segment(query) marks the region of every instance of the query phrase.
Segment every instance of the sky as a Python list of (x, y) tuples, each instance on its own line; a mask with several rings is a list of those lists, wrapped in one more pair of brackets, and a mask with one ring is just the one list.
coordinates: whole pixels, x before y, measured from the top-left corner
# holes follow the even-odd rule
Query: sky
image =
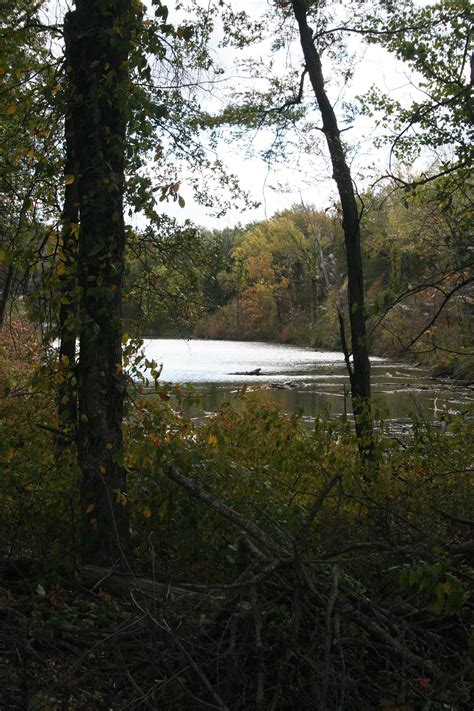
[[(220, 228), (270, 217), (276, 212), (301, 202), (321, 210), (329, 209), (337, 199), (328, 161), (319, 156), (321, 143), (315, 147), (314, 155), (293, 156), (285, 165), (269, 165), (256, 155), (249, 155), (246, 149), (250, 143), (255, 152), (271, 143), (273, 135), (271, 130), (250, 134), (246, 141), (229, 145), (222, 142), (217, 152), (229, 170), (237, 175), (252, 199), (261, 203), (257, 209), (234, 209), (217, 218), (193, 201), (191, 191), (184, 178), (181, 184), (181, 192), (186, 202), (184, 210), (174, 206), (165, 208), (178, 219), (185, 217), (207, 227)], [(358, 95), (362, 95), (374, 84), (402, 100), (413, 95), (413, 85), (407, 68), (379, 47), (362, 45), (358, 38), (350, 37), (349, 48), (355, 59), (353, 79), (342, 95), (327, 82), (327, 89), (339, 106), (343, 100), (352, 100)], [(388, 149), (376, 150), (372, 143), (377, 131), (371, 120), (359, 116), (353, 123), (353, 127), (343, 135), (350, 150), (353, 174), (361, 189), (368, 186), (374, 178), (386, 171), (388, 162)], [(212, 46), (217, 60), (224, 71), (223, 76), (227, 81), (221, 82), (214, 92), (213, 107), (224, 106), (226, 98), (232, 95), (232, 87), (242, 88), (242, 80), (236, 81), (234, 77), (242, 77), (241, 56), (232, 48), (219, 48), (219, 31)], [(233, 0), (232, 7), (236, 10), (245, 9), (250, 15), (259, 16), (273, 3), (264, 0)], [(275, 61), (290, 62), (295, 66), (302, 66), (302, 54), (298, 44), (291, 51), (281, 53)], [(254, 58), (269, 53), (269, 43), (255, 46), (251, 53)], [(331, 76), (333, 67), (327, 62), (323, 68), (326, 78)], [(253, 82), (246, 82), (249, 89)]]

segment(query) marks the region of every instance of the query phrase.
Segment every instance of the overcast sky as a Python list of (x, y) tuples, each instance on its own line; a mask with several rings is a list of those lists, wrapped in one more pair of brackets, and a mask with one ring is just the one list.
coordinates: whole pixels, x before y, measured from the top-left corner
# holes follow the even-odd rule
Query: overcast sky
[[(223, 217), (215, 218), (192, 200), (191, 190), (183, 179), (181, 191), (186, 200), (185, 209), (167, 208), (179, 219), (186, 217), (202, 225), (210, 227), (224, 227), (270, 217), (276, 212), (303, 200), (321, 210), (329, 208), (337, 197), (327, 161), (318, 158), (318, 146), (311, 157), (294, 155), (287, 165), (269, 165), (257, 156), (252, 157), (247, 154), (244, 143), (230, 145), (222, 143), (218, 154), (230, 171), (236, 174), (253, 199), (261, 203), (260, 207), (254, 210), (231, 210)], [(350, 37), (349, 50), (355, 54), (354, 77), (342, 95), (333, 93), (333, 100), (351, 100), (367, 91), (374, 84), (396, 96), (400, 100), (413, 94), (408, 69), (382, 49), (374, 46), (365, 47), (357, 38)], [(354, 177), (360, 182), (361, 189), (369, 184), (372, 176), (381, 174), (387, 166), (388, 152), (373, 149), (374, 126), (368, 119), (358, 118), (344, 135), (347, 146), (355, 148), (351, 158)], [(218, 32), (213, 46), (216, 58), (225, 73), (221, 76), (229, 81), (219, 84), (214, 93), (214, 108), (221, 101), (223, 107), (233, 85), (239, 86), (232, 77), (242, 76), (242, 68), (239, 64), (243, 56), (231, 48), (218, 48)], [(272, 3), (265, 0), (234, 0), (231, 5), (237, 10), (243, 9), (259, 17)], [(272, 139), (272, 131), (266, 130), (258, 134), (254, 133), (249, 137), (254, 150), (268, 146)], [(298, 44), (291, 51), (290, 60), (294, 66), (303, 66), (302, 55)], [(268, 52), (269, 45), (259, 44), (252, 51), (255, 57)], [(331, 76), (331, 68), (327, 63), (324, 68), (326, 79)], [(279, 61), (288, 61), (288, 52)], [(331, 93), (331, 84), (327, 80), (327, 89)]]
[[(257, 155), (249, 155), (249, 146), (256, 153), (270, 145), (274, 134), (269, 128), (262, 131), (250, 133), (246, 141), (229, 145), (222, 142), (216, 153), (229, 171), (237, 175), (242, 185), (261, 206), (256, 209), (233, 209), (218, 219), (192, 199), (192, 191), (184, 173), (181, 180), (181, 193), (187, 202), (184, 208), (164, 204), (162, 208), (182, 221), (188, 219), (208, 227), (223, 227), (271, 217), (274, 213), (301, 201), (322, 210), (329, 208), (337, 198), (327, 161), (318, 156), (323, 142), (314, 145), (314, 153), (301, 155), (296, 151), (286, 165), (267, 164)], [(374, 46), (365, 47), (356, 36), (349, 39), (349, 49), (355, 58), (353, 79), (343, 92), (330, 81), (333, 67), (325, 61), (323, 66), (329, 95), (340, 106), (342, 101), (351, 100), (367, 91), (373, 83), (401, 100), (414, 94), (408, 69), (382, 49)], [(218, 24), (211, 46), (216, 62), (223, 71), (210, 97), (203, 94), (202, 103), (209, 111), (223, 108), (235, 89), (250, 88), (252, 83), (243, 79), (245, 73), (240, 63), (246, 57), (269, 56), (270, 40), (241, 53), (232, 48), (219, 47), (222, 34)], [(358, 117), (343, 137), (350, 150), (353, 176), (362, 190), (376, 176), (382, 174), (387, 167), (388, 151), (373, 149), (374, 125), (367, 119)], [(274, 0), (230, 0), (235, 11), (244, 10), (252, 16), (259, 17), (275, 4)], [(289, 63), (294, 67), (303, 68), (301, 47), (297, 42), (293, 48), (276, 55), (275, 65)], [(70, 3), (65, 0), (51, 0), (47, 12), (50, 20), (61, 21), (64, 12)], [(175, 12), (176, 2), (169, 0), (170, 22), (181, 22), (184, 14)], [(207, 8), (207, 1), (203, 0), (201, 5)], [(136, 224), (143, 224), (139, 216)], [(152, 0), (145, 0), (150, 7)]]

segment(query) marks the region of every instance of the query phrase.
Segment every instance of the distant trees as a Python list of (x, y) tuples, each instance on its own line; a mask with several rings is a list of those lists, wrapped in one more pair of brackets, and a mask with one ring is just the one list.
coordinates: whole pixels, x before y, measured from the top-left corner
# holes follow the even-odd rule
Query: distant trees
[(470, 210), (469, 203), (459, 189), (454, 192), (449, 205), (439, 203), (437, 183), (427, 183), (409, 194), (389, 188), (364, 196), (366, 211), (363, 222), (365, 238), (366, 266), (369, 288), (370, 331), (375, 348), (404, 355), (409, 351), (420, 359), (439, 363), (441, 372), (467, 375), (473, 355), (472, 329), (470, 325), (473, 294), (472, 251), (468, 245), (470, 239), (465, 220)]
[[(428, 185), (409, 194), (387, 187), (361, 195), (365, 208), (361, 224), (367, 292), (367, 323), (371, 352), (378, 355), (399, 355), (411, 350), (422, 363), (442, 362), (444, 372), (467, 374), (472, 347), (470, 305), (472, 301), (469, 238), (464, 226), (466, 204), (462, 201), (442, 210), (432, 199), (433, 185)], [(208, 315), (202, 318), (195, 333), (206, 337), (264, 339), (291, 342), (332, 349), (339, 346), (337, 316), (338, 308), (347, 316), (345, 258), (339, 220), (336, 213), (321, 213), (307, 206), (295, 205), (294, 209), (285, 211), (264, 222), (251, 224), (236, 235), (225, 270), (209, 262), (203, 274), (204, 283), (218, 282), (223, 290), (207, 301)], [(212, 239), (218, 244), (220, 234), (216, 231)]]
[[(252, 224), (238, 232), (228, 255), (225, 268), (213, 273), (208, 265), (205, 283), (216, 282), (221, 286), (214, 299), (209, 300), (209, 310), (216, 313), (198, 327), (198, 332), (217, 337), (239, 337), (253, 339), (266, 339), (301, 340), (301, 334), (305, 332), (310, 339), (317, 325), (316, 309), (323, 300), (327, 289), (324, 275), (333, 272), (335, 266), (333, 250), (337, 247), (337, 226), (333, 217), (307, 209), (296, 207), (276, 215), (268, 221)], [(219, 242), (219, 232), (214, 235), (215, 242)]]
[[(418, 310), (419, 318), (408, 318), (413, 328), (399, 337), (399, 350), (404, 353), (412, 349), (420, 356), (434, 353), (441, 363), (456, 363), (461, 372), (468, 372), (466, 358), (472, 360), (472, 340), (468, 346), (464, 336), (473, 329), (457, 330), (458, 340), (449, 337), (449, 332), (456, 322), (455, 313), (467, 320), (472, 297), (474, 256), (472, 250), (472, 190), (473, 128), (474, 122), (473, 99), (472, 8), (468, 1), (455, 2), (443, 1), (421, 6), (410, 2), (395, 6), (384, 4), (385, 15), (373, 17), (361, 25), (369, 41), (383, 46), (416, 73), (411, 100), (402, 102), (374, 87), (362, 101), (362, 111), (376, 118), (384, 132), (376, 142), (390, 146), (390, 157), (387, 174), (380, 181), (386, 186), (382, 191), (391, 206), (385, 213), (396, 217), (398, 238), (394, 243), (399, 265), (399, 284), (387, 298), (386, 317), (380, 321), (389, 330), (397, 316), (391, 310)], [(413, 164), (421, 159), (425, 166), (424, 171), (413, 171)], [(401, 194), (391, 197), (391, 192), (398, 188)]]
[(130, 231), (127, 245), (126, 270), (124, 289), (124, 324), (126, 332), (143, 336), (151, 335), (164, 337), (189, 335), (198, 320), (208, 308), (210, 299), (216, 298), (216, 280), (213, 276), (208, 282), (207, 277), (220, 271), (220, 259), (216, 254), (217, 246), (200, 230), (189, 224), (179, 225), (176, 220), (161, 216), (159, 230), (150, 228)]

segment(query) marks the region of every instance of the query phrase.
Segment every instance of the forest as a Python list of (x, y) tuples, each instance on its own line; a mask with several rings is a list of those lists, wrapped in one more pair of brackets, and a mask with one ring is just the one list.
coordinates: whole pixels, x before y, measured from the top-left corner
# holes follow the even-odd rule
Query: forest
[[(171, 710), (465, 711), (474, 707), (474, 574), (473, 397), (434, 416), (418, 409), (399, 437), (387, 426), (374, 390), (374, 356), (425, 369), (433, 380), (474, 392), (472, 188), (473, 83), (472, 8), (468, 0), (253, 0), (145, 0), (1, 0), (0, 11), (0, 710), (10, 711)], [(337, 416), (328, 410), (310, 421), (278, 404), (264, 387), (242, 385), (230, 400), (209, 412), (198, 388), (165, 379), (166, 365), (148, 356), (146, 338), (286, 344), (341, 353), (350, 408)], [(258, 191), (260, 165), (265, 188)]]

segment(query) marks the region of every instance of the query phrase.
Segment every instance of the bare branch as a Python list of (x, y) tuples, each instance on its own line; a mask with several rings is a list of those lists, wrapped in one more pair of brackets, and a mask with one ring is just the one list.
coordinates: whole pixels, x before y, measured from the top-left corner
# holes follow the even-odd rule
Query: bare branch
[(173, 467), (169, 467), (165, 472), (166, 476), (187, 490), (190, 494), (215, 510), (234, 525), (243, 530), (266, 547), (275, 555), (279, 557), (289, 557), (289, 552), (276, 543), (261, 529), (254, 523), (248, 520), (213, 495), (206, 491), (200, 483), (185, 476)]
[(427, 324), (423, 328), (416, 337), (412, 338), (408, 344), (404, 348), (402, 352), (405, 353), (420, 339), (423, 335), (436, 321), (439, 315), (445, 306), (455, 293), (468, 284), (474, 282), (474, 277), (470, 277), (456, 285), (453, 289), (446, 294), (441, 304), (433, 316)]
[(326, 484), (314, 503), (308, 517), (302, 527), (296, 540), (295, 547), (298, 551), (302, 550), (305, 544), (310, 529), (327, 496), (333, 488), (341, 479), (341, 475), (337, 474), (330, 480)]

